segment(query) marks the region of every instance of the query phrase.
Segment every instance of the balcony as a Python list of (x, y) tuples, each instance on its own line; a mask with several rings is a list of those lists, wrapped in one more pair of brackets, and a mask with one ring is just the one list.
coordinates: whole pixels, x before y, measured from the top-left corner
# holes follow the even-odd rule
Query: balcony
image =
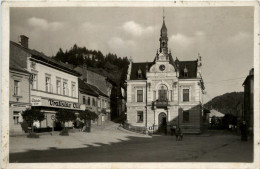
[(167, 108), (168, 104), (168, 100), (156, 100), (155, 102), (155, 106), (158, 108)]

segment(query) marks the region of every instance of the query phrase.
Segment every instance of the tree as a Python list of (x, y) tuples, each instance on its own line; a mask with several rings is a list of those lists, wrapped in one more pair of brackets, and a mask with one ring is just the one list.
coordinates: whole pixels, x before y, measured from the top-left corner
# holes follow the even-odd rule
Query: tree
[(57, 113), (56, 114), (56, 119), (60, 122), (61, 122), (63, 126), (64, 126), (63, 131), (66, 131), (65, 123), (68, 122), (76, 120), (76, 117), (75, 112), (71, 111), (73, 110), (65, 109), (59, 109)]
[(87, 128), (87, 121), (94, 120), (98, 118), (98, 115), (94, 112), (91, 111), (87, 109), (84, 111), (79, 111), (79, 118), (84, 121), (84, 124)]
[(30, 126), (32, 127), (32, 133), (34, 132), (33, 128), (33, 124), (35, 121), (39, 121), (39, 122), (43, 121), (45, 117), (44, 118), (44, 113), (42, 112), (37, 108), (30, 108), (32, 109), (27, 109), (24, 111), (22, 113), (23, 120), (27, 122), (29, 125)]

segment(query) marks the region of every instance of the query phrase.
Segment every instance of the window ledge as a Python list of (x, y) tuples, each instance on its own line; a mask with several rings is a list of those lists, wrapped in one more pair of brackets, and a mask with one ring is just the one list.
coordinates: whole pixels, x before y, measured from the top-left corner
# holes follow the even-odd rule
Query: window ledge
[(23, 98), (23, 96), (13, 95), (13, 97), (18, 98)]

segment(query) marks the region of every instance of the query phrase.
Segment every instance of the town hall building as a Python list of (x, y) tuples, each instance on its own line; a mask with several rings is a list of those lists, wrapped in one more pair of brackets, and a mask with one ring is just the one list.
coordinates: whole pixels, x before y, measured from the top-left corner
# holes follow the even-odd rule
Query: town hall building
[(203, 119), (204, 117), (202, 103), (202, 96), (204, 88), (204, 85), (201, 73), (202, 64), (200, 54), (196, 60), (186, 61), (182, 61), (177, 58), (174, 59), (168, 47), (168, 41), (167, 30), (164, 17), (163, 18), (163, 22), (160, 34), (160, 48), (152, 62), (133, 63), (131, 59), (130, 61), (127, 78), (127, 123), (132, 126), (137, 127), (142, 127), (146, 129), (150, 132), (170, 132), (170, 129), (175, 127), (180, 127), (184, 133), (202, 133), (203, 124)]

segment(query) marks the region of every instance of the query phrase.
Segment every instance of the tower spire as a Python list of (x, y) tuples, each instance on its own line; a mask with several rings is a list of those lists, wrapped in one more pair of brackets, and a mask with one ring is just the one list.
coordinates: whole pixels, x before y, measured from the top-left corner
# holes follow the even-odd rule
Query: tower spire
[(160, 44), (160, 52), (168, 53), (168, 43), (167, 30), (165, 22), (165, 12), (163, 7), (163, 22), (161, 30), (160, 39), (159, 38)]

